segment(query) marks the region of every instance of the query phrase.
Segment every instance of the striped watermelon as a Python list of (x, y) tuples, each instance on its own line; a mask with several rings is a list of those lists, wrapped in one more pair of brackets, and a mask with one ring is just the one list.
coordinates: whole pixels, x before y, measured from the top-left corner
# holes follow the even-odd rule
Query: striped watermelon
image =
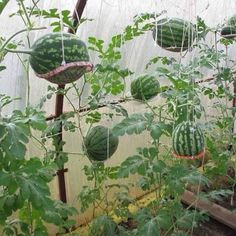
[(104, 161), (106, 160), (114, 154), (117, 149), (119, 141), (118, 137), (117, 137), (112, 134), (112, 130), (108, 128), (101, 125), (92, 128), (90, 132), (87, 135), (84, 140), (84, 149), (86, 154), (91, 160), (98, 161)]
[(232, 16), (227, 22), (226, 25), (222, 28), (221, 33), (222, 36), (226, 38), (232, 39), (236, 37), (235, 36), (231, 36), (232, 34), (236, 34), (236, 15)]
[(225, 37), (226, 38), (232, 39), (236, 37), (235, 36), (232, 36), (236, 34), (236, 27), (226, 26), (222, 28), (221, 32), (221, 36)]
[(133, 97), (135, 99), (143, 101), (150, 99), (157, 95), (160, 91), (160, 85), (158, 81), (154, 76), (148, 75), (143, 75), (132, 81), (131, 86), (131, 94)]
[(173, 130), (172, 137), (172, 142), (173, 152), (174, 156), (180, 158), (193, 159), (202, 157), (204, 154), (204, 136), (199, 126), (198, 126), (194, 123), (190, 121), (185, 121), (175, 126), (177, 127)]
[(175, 18), (170, 19), (166, 18), (165, 18), (158, 21), (157, 20), (156, 26), (153, 31), (153, 37), (155, 41), (156, 41), (158, 45), (165, 49), (173, 52), (177, 52), (184, 51), (191, 47), (195, 39), (197, 33), (196, 32), (196, 28), (191, 22), (185, 21), (181, 19)]
[[(47, 74), (54, 70), (59, 73), (52, 73), (51, 77), (50, 74), (48, 80), (53, 83), (62, 84), (72, 82), (76, 80), (84, 74), (86, 70), (86, 66), (76, 66), (76, 63), (81, 62), (89, 62), (89, 57), (87, 49), (85, 43), (76, 36), (72, 34), (66, 33), (50, 33), (38, 39), (32, 46), (29, 61), (32, 68), (39, 77), (43, 77)], [(58, 68), (63, 68), (60, 70), (57, 71)], [(73, 66), (67, 66), (71, 64)]]

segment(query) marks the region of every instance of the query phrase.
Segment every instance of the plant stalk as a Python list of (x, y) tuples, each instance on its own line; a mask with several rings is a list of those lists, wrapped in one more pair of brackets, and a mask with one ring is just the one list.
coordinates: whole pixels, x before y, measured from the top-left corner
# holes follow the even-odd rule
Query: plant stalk
[(24, 29), (17, 32), (7, 39), (5, 43), (1, 46), (0, 51), (0, 52), (4, 50), (4, 49), (7, 45), (13, 38), (19, 34), (21, 34), (21, 33), (30, 31), (39, 30), (46, 29), (46, 27), (37, 27), (39, 28)]

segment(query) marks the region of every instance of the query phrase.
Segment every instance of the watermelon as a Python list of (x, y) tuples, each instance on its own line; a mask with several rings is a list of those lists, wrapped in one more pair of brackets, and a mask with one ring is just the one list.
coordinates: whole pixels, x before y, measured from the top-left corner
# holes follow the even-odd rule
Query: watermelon
[(163, 48), (170, 51), (175, 52), (179, 52), (184, 51), (191, 47), (197, 35), (196, 28), (191, 22), (185, 21), (181, 19), (175, 18), (168, 19), (167, 17), (156, 22), (156, 26), (153, 30), (153, 37), (157, 44)]
[(115, 152), (117, 149), (119, 141), (118, 137), (114, 136), (111, 129), (101, 125), (100, 125), (93, 127), (84, 139), (84, 145), (83, 147), (88, 158), (94, 161), (104, 161), (111, 157)]
[(76, 36), (72, 34), (68, 33), (51, 33), (45, 35), (37, 40), (33, 45), (31, 49), (29, 60), (31, 66), (37, 76), (48, 79), (51, 83), (64, 84), (75, 81), (79, 78), (86, 72), (87, 66), (90, 66), (88, 52), (85, 43)]
[(235, 36), (232, 36), (236, 34), (236, 27), (226, 26), (222, 28), (221, 32), (221, 36), (225, 37), (226, 38), (232, 39), (236, 37)]
[(157, 95), (160, 91), (160, 85), (158, 81), (154, 76), (148, 75), (143, 75), (132, 81), (131, 86), (131, 94), (133, 97), (135, 99), (143, 101), (150, 99)]
[(233, 15), (226, 23), (224, 27), (221, 30), (221, 36), (225, 37), (226, 38), (232, 39), (236, 37), (232, 35), (235, 35), (236, 33), (236, 15)]
[(193, 122), (191, 121), (184, 121), (176, 126), (172, 134), (172, 140), (173, 154), (174, 156), (179, 158), (194, 159), (202, 157), (204, 154), (205, 147), (204, 140), (204, 136), (199, 126)]

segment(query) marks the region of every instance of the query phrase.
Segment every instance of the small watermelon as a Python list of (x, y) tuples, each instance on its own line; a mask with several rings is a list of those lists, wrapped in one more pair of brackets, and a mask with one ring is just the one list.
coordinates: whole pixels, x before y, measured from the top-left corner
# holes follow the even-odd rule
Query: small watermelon
[(236, 27), (226, 26), (222, 28), (221, 32), (221, 36), (227, 38), (232, 39), (236, 37), (234, 36), (236, 33)]
[(86, 154), (91, 160), (98, 161), (104, 161), (111, 157), (115, 152), (117, 149), (119, 141), (118, 137), (114, 136), (111, 129), (101, 125), (100, 125), (93, 127), (90, 131), (86, 136), (84, 140), (84, 149)]
[(160, 91), (160, 85), (158, 81), (154, 76), (148, 75), (143, 75), (132, 81), (131, 86), (131, 94), (133, 97), (135, 99), (143, 101), (150, 99), (156, 96)]
[(88, 66), (91, 66), (89, 62), (89, 57), (87, 49), (85, 43), (76, 36), (72, 34), (68, 33), (50, 33), (38, 39), (33, 45), (31, 49), (29, 61), (32, 68), (35, 72), (37, 76), (44, 78), (48, 80), (53, 83), (64, 84), (72, 82), (76, 80), (82, 76), (86, 71)]
[(236, 15), (232, 15), (234, 16), (230, 17), (228, 21), (227, 21), (225, 25), (221, 30), (221, 36), (225, 38), (232, 39), (236, 38), (235, 37), (236, 31)]
[(175, 52), (179, 52), (184, 51), (191, 47), (197, 35), (196, 28), (191, 22), (185, 21), (181, 19), (175, 18), (168, 19), (167, 17), (156, 22), (156, 26), (153, 30), (153, 37), (157, 44), (163, 48), (170, 51)]
[(195, 122), (188, 121), (184, 121), (176, 126), (176, 127), (173, 131), (172, 136), (172, 140), (173, 154), (175, 157), (189, 159), (194, 159), (202, 157), (204, 154), (205, 147), (204, 146), (204, 136), (199, 126), (194, 123)]

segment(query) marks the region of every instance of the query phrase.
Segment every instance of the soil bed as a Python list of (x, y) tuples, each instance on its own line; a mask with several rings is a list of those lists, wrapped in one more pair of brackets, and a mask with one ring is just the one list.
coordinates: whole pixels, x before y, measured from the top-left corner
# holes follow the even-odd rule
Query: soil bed
[(236, 231), (230, 228), (223, 224), (222, 224), (215, 220), (210, 218), (210, 220), (206, 222), (202, 223), (201, 223), (199, 227), (195, 229), (194, 230), (192, 235), (195, 236), (236, 236)]

